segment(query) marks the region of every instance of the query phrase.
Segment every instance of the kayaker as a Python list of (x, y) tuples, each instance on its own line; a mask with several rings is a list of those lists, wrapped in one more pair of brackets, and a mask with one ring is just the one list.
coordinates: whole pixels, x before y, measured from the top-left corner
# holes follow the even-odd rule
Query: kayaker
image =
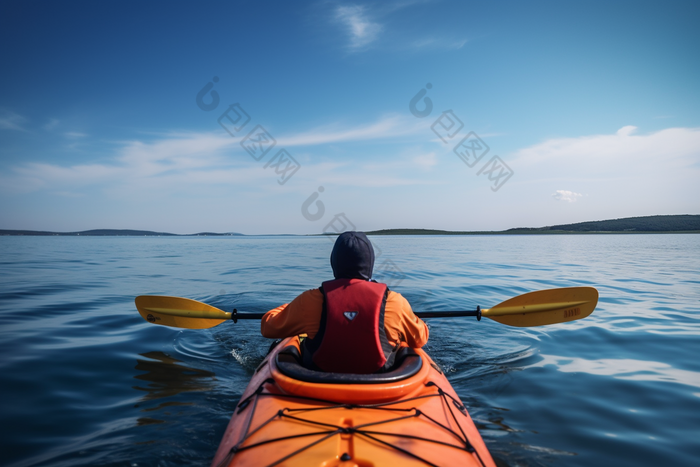
[(414, 314), (409, 303), (401, 294), (389, 290), (387, 285), (371, 280), (374, 263), (374, 250), (367, 236), (361, 232), (350, 231), (339, 235), (332, 250), (330, 261), (335, 279), (324, 282), (320, 288), (305, 291), (291, 302), (267, 312), (261, 322), (262, 335), (269, 338), (282, 338), (306, 334), (302, 347), (303, 364), (308, 368), (329, 372), (350, 373), (371, 373), (388, 369), (393, 364), (394, 356), (400, 347), (420, 348), (426, 344), (429, 333), (426, 324)]

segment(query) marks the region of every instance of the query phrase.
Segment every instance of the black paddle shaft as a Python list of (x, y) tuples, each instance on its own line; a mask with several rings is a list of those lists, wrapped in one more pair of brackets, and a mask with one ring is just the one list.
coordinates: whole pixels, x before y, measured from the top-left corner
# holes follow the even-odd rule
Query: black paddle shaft
[[(433, 318), (442, 318), (459, 317), (476, 316), (480, 322), (482, 316), (480, 307), (478, 305), (476, 310), (448, 311), (423, 311), (415, 312), (416, 316), (422, 319)], [(235, 324), (239, 319), (246, 320), (260, 320), (266, 313), (239, 313), (237, 309), (232, 309), (231, 318)]]
[(231, 318), (235, 324), (239, 319), (259, 320), (267, 313), (239, 313), (237, 309), (233, 308), (231, 315)]
[(457, 317), (476, 316), (478, 321), (480, 321), (482, 315), (481, 310), (479, 305), (476, 310), (447, 311), (423, 311), (415, 312), (416, 316), (422, 319), (431, 318), (442, 318)]

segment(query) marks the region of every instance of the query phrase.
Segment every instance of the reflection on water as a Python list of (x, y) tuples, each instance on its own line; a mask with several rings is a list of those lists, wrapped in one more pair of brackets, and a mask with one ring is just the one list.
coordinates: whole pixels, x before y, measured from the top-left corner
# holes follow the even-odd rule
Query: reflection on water
[(542, 360), (529, 367), (543, 367), (547, 365), (555, 365), (558, 371), (566, 373), (586, 373), (594, 375), (609, 376), (619, 379), (638, 381), (651, 381), (676, 383), (700, 388), (700, 373), (676, 368), (666, 363), (650, 361), (642, 361), (631, 359), (606, 359), (590, 360), (574, 357), (561, 357), (553, 355), (542, 355)]
[(150, 382), (147, 387), (133, 386), (133, 389), (148, 392), (144, 395), (143, 400), (150, 400), (167, 397), (171, 397), (184, 392), (211, 390), (214, 386), (215, 374), (209, 371), (189, 367), (179, 364), (181, 361), (171, 357), (161, 351), (151, 351), (140, 355), (151, 360), (138, 359), (135, 369), (147, 373), (134, 376), (135, 379)]
[[(185, 366), (178, 360), (160, 351), (154, 351), (141, 354), (146, 359), (138, 359), (135, 369), (146, 373), (133, 376), (137, 380), (150, 382), (146, 387), (133, 386), (133, 389), (146, 392), (140, 401), (148, 401), (176, 396), (181, 393), (197, 391), (208, 391), (214, 388), (216, 378), (213, 372)], [(161, 403), (154, 407), (141, 408), (141, 412), (149, 412), (162, 411), (162, 416), (169, 416), (173, 414), (168, 409), (173, 407), (194, 405), (190, 402), (167, 401)], [(141, 417), (137, 419), (137, 426), (144, 426), (165, 423), (165, 420), (149, 417)], [(139, 409), (140, 404), (134, 406)]]
[[(479, 430), (487, 429), (494, 430), (498, 430), (502, 431), (511, 432), (519, 431), (508, 425), (504, 422), (505, 418), (501, 416), (496, 416), (494, 415), (487, 420), (477, 419), (473, 419)], [(499, 409), (506, 411), (509, 409)]]

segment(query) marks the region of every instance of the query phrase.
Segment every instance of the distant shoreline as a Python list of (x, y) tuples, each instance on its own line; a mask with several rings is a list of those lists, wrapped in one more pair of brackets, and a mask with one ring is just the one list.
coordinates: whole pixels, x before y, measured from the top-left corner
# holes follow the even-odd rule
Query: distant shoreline
[[(700, 234), (700, 215), (660, 215), (656, 216), (634, 217), (600, 221), (593, 221), (536, 228), (514, 228), (502, 231), (452, 231), (429, 229), (385, 229), (365, 232), (368, 236), (398, 235), (553, 235), (590, 234), (599, 235), (622, 234)], [(0, 230), (0, 236), (128, 236), (132, 237), (155, 236), (183, 237), (210, 236), (214, 237), (229, 236), (312, 236), (338, 235), (338, 233), (301, 235), (297, 234), (271, 234), (249, 235), (231, 232), (226, 233), (203, 232), (192, 234), (178, 234), (140, 230), (118, 229), (98, 229), (78, 232), (59, 232), (24, 230)]]
[(464, 235), (495, 235), (499, 236), (518, 235), (597, 235), (626, 234), (699, 234), (700, 230), (658, 231), (572, 231), (558, 230), (536, 231), (519, 230), (497, 231), (476, 231), (460, 232), (442, 231), (418, 233), (392, 233), (390, 231), (384, 231), (364, 232), (369, 236), (396, 235), (413, 235), (418, 236), (441, 235), (445, 236)]
[[(531, 236), (554, 235), (626, 235), (671, 234), (700, 234), (700, 230), (690, 230), (686, 231), (549, 231), (535, 232), (517, 231), (513, 232), (507, 231), (493, 231), (453, 232), (447, 231), (441, 232), (413, 233), (369, 232), (365, 232), (367, 236), (521, 236), (526, 235)], [(219, 234), (215, 233), (209, 234), (162, 234), (158, 233), (148, 234), (102, 234), (64, 233), (5, 233), (6, 231), (0, 230), (0, 237), (7, 236), (18, 237), (22, 236), (33, 237), (312, 237), (337, 236), (339, 233), (321, 234)]]
[(199, 236), (244, 236), (244, 234), (238, 233), (220, 233), (206, 232), (191, 234), (176, 234), (164, 232), (144, 231), (136, 230), (108, 229), (92, 230), (76, 232), (59, 232), (43, 231), (21, 230), (4, 230), (0, 229), (0, 236), (93, 236), (120, 236), (131, 237), (154, 236), (178, 237)]

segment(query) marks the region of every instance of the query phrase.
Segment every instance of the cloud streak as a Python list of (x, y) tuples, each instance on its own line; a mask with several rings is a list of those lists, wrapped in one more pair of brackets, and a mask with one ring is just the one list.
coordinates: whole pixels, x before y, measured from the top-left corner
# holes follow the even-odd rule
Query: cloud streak
[(469, 40), (462, 35), (446, 34), (442, 30), (431, 33), (423, 33), (416, 35), (415, 29), (403, 29), (395, 22), (392, 27), (386, 26), (397, 17), (397, 13), (401, 10), (432, 2), (423, 0), (411, 1), (380, 2), (366, 5), (351, 4), (336, 6), (330, 14), (330, 22), (335, 27), (339, 25), (347, 39), (346, 50), (352, 53), (364, 52), (381, 42), (381, 48), (386, 51), (417, 53), (438, 50), (454, 51), (462, 48)]
[[(0, 174), (3, 190), (23, 193), (43, 190), (68, 192), (96, 185), (104, 188), (157, 186), (166, 189), (186, 189), (207, 184), (211, 185), (236, 183), (251, 186), (259, 181), (274, 183), (274, 176), (270, 170), (263, 170), (264, 163), (253, 161), (241, 147), (239, 138), (233, 138), (223, 133), (180, 133), (158, 135), (151, 141), (134, 140), (122, 142), (110, 158), (99, 154), (100, 161), (68, 165), (39, 162), (30, 162), (11, 168), (10, 173)], [(412, 133), (416, 130), (415, 123), (400, 116), (389, 116), (368, 124), (352, 126), (334, 125), (279, 137), (276, 148), (309, 147), (333, 143), (344, 143), (398, 138)], [(319, 157), (315, 164), (303, 163), (303, 169), (295, 177), (310, 183), (322, 179), (326, 183), (357, 186), (394, 186), (422, 183), (414, 178), (397, 175), (395, 170), (388, 176), (385, 171), (355, 164), (330, 163)], [(412, 160), (414, 167), (429, 168), (436, 164), (435, 154), (431, 153)], [(88, 136), (81, 133), (65, 135), (75, 140)]]
[(399, 137), (411, 134), (419, 128), (423, 128), (420, 123), (402, 116), (387, 116), (373, 123), (349, 127), (345, 127), (338, 125), (331, 125), (292, 135), (280, 137), (277, 142), (281, 146), (311, 146), (323, 144), (357, 141), (364, 141)]
[(31, 162), (12, 168), (13, 176), (2, 176), (3, 187), (11, 191), (28, 192), (45, 189), (50, 190), (75, 189), (98, 184), (103, 185), (134, 183), (147, 178), (177, 179), (182, 173), (194, 177), (193, 171), (225, 166), (224, 161), (220, 154), (221, 150), (232, 144), (231, 139), (207, 134), (191, 134), (189, 135), (175, 135), (169, 138), (148, 143), (137, 141), (126, 142), (117, 150), (117, 154), (104, 163), (84, 163), (65, 166), (39, 162)]
[(343, 25), (349, 35), (350, 42), (349, 49), (354, 51), (366, 48), (370, 44), (376, 40), (382, 29), (382, 25), (370, 20), (366, 8), (358, 5), (349, 5), (347, 6), (339, 6), (335, 12), (335, 19)]
[(566, 190), (556, 190), (556, 192), (552, 194), (553, 198), (559, 201), (565, 201), (571, 203), (576, 202), (578, 198), (584, 195)]
[(700, 161), (700, 128), (670, 128), (646, 135), (636, 135), (637, 128), (633, 126), (626, 126), (619, 129), (616, 133), (568, 138), (551, 139), (517, 151), (511, 159), (513, 163), (522, 166), (528, 166), (566, 161), (574, 162), (578, 165), (597, 168), (608, 172), (612, 166), (625, 166), (628, 171), (641, 166), (666, 164), (687, 166)]
[(411, 43), (411, 48), (415, 50), (433, 49), (460, 50), (468, 41), (468, 39), (463, 39), (455, 40), (437, 37), (427, 37), (422, 39), (416, 40)]
[(14, 112), (7, 110), (2, 110), (0, 113), (0, 130), (29, 131), (24, 128), (24, 124), (27, 120), (26, 118)]

